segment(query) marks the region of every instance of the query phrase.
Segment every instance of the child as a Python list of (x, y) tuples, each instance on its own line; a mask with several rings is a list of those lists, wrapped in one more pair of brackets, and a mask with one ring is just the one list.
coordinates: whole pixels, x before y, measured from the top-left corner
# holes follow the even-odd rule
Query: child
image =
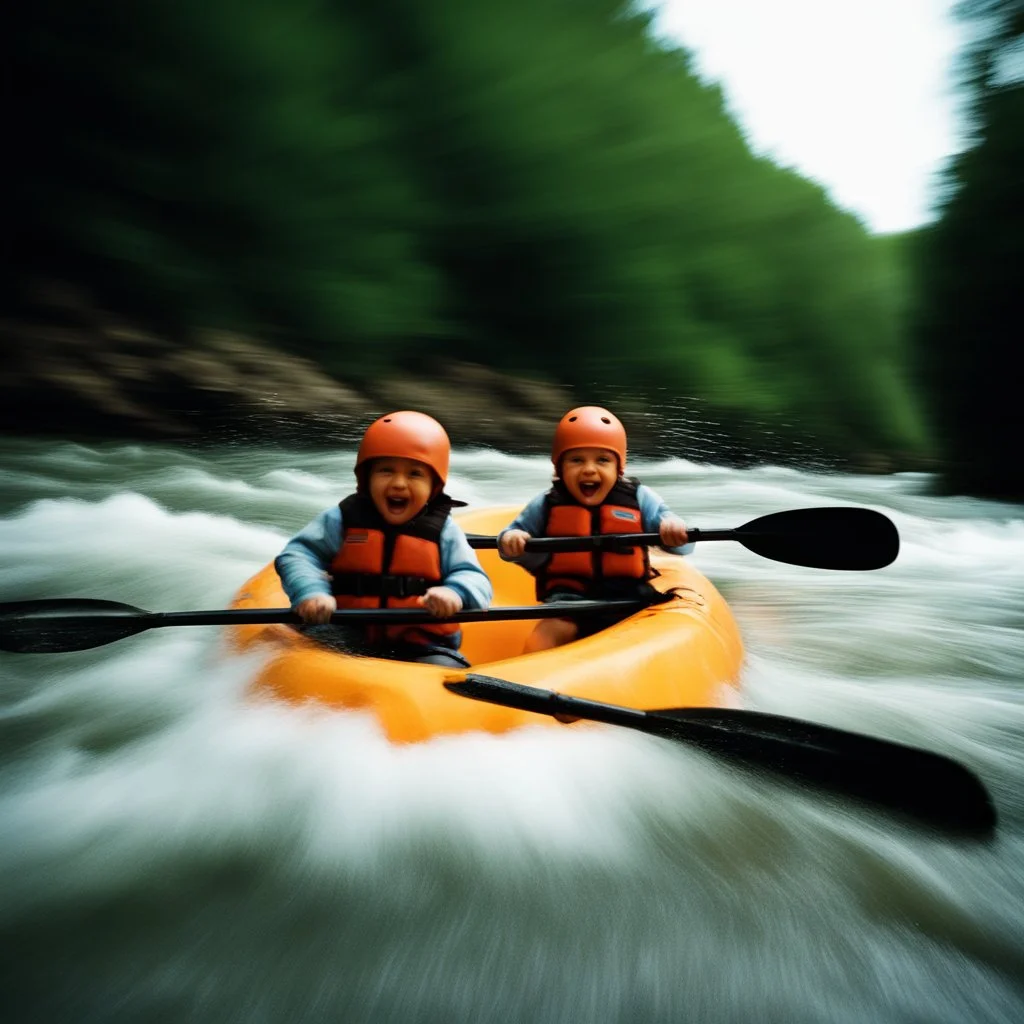
[[(625, 478), (626, 434), (621, 422), (604, 408), (590, 406), (573, 409), (562, 418), (555, 431), (551, 457), (555, 468), (554, 487), (533, 499), (497, 538), (501, 558), (516, 562), (537, 577), (537, 598), (545, 602), (580, 599), (646, 598), (660, 601), (660, 595), (647, 581), (658, 574), (650, 567), (647, 549), (644, 545), (622, 552), (527, 553), (524, 545), (533, 536), (582, 536), (605, 533), (657, 532), (664, 547), (680, 555), (690, 553), (685, 522), (671, 513), (661, 498), (638, 480)], [(525, 652), (549, 649), (595, 633), (632, 613), (614, 613), (583, 616), (580, 621), (559, 618), (540, 621), (527, 640)]]
[[(356, 456), (357, 491), (321, 514), (290, 540), (274, 563), (295, 612), (309, 625), (328, 623), (336, 608), (423, 607), (437, 617), (451, 616), (462, 609), (487, 609), (493, 595), (492, 585), (460, 527), (450, 518), (451, 507), (462, 505), (443, 492), (449, 468), (450, 441), (443, 427), (434, 419), (416, 411), (399, 411), (380, 418), (367, 428)], [(365, 628), (363, 654), (462, 668), (470, 666), (459, 650), (462, 636), (457, 623)], [(347, 634), (342, 627), (330, 626), (310, 631), (315, 635), (329, 629), (335, 640)]]

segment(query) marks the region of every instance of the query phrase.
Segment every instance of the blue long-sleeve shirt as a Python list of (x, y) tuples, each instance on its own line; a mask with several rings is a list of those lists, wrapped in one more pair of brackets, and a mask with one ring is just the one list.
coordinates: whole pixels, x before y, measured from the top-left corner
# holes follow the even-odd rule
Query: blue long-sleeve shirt
[[(546, 491), (532, 499), (509, 525), (498, 534), (499, 552), (503, 560), (515, 562), (530, 572), (536, 572), (551, 555), (541, 552), (525, 552), (517, 558), (507, 557), (502, 551), (500, 545), (501, 536), (510, 529), (522, 530), (534, 537), (543, 536), (546, 523), (544, 508)], [(654, 490), (640, 483), (636, 495), (641, 515), (642, 532), (659, 533), (662, 519), (674, 515), (663, 500)], [(689, 543), (685, 545), (664, 549), (674, 554), (687, 555), (694, 551), (695, 544)]]
[[(332, 594), (327, 570), (340, 548), (343, 531), (343, 518), (339, 506), (334, 506), (321, 513), (289, 541), (275, 560), (275, 567), (293, 608), (311, 596)], [(441, 532), (439, 547), (442, 579), (439, 584), (450, 588), (459, 595), (466, 610), (483, 609), (488, 607), (493, 597), (493, 587), (463, 531), (449, 515)]]

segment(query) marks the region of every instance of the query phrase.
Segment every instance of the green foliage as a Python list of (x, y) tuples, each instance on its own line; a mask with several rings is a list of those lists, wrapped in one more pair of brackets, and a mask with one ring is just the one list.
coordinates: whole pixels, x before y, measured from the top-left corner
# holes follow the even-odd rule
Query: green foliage
[(127, 311), (140, 311), (181, 329), (209, 323), (260, 332), (350, 378), (454, 355), (591, 388), (665, 389), (698, 400), (727, 422), (787, 419), (839, 454), (924, 450), (928, 443), (903, 371), (904, 279), (891, 250), (831, 203), (820, 188), (752, 154), (715, 88), (696, 79), (686, 53), (654, 39), (647, 16), (626, 0), (382, 0), (370, 5), (321, 0), (99, 2), (85, 10), (68, 0), (42, 0), (17, 14), (14, 73), (22, 103), (12, 215), (23, 277), (69, 275)]
[[(1024, 466), (1016, 455), (1024, 439), (1019, 413), (1019, 376), (1012, 371), (1020, 328), (1019, 270), (1024, 260), (1024, 200), (1020, 186), (1024, 173), (1024, 70), (1020, 47), (1024, 44), (1024, 4), (1019, 0), (972, 0), (961, 7), (975, 41), (968, 50), (964, 64), (973, 145), (953, 162), (947, 176), (947, 199), (940, 222), (923, 234), (916, 248), (921, 297), (916, 313), (919, 374), (925, 385), (946, 465), (945, 484), (949, 489), (1014, 500), (1024, 500)], [(1015, 76), (1012, 55), (1018, 56)]]

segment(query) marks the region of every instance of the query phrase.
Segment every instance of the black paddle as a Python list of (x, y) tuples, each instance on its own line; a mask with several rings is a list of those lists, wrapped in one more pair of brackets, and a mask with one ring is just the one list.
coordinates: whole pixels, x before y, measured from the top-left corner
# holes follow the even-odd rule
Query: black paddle
[(795, 719), (744, 710), (708, 708), (682, 708), (645, 711), (573, 697), (471, 672), (463, 681), (444, 683), (449, 690), (466, 697), (540, 714), (590, 720), (636, 729), (659, 737), (690, 744), (748, 770), (767, 771), (807, 786), (869, 803), (913, 820), (917, 824), (960, 835), (983, 838), (993, 835), (997, 816), (986, 788), (970, 770), (950, 758), (920, 749)]
[[(299, 625), (303, 621), (290, 609), (235, 609), (177, 612), (152, 612), (119, 602), (83, 599), (55, 599), (0, 604), (0, 650), (18, 653), (53, 653), (85, 650), (105, 645), (154, 628), (178, 626), (264, 624), (283, 623)], [(463, 623), (502, 620), (553, 618), (618, 610), (625, 613), (648, 607), (648, 602), (633, 600), (551, 602), (538, 606), (511, 606), (461, 612), (441, 620), (424, 609), (357, 609), (336, 611), (331, 618), (332, 623), (400, 625), (445, 622)]]
[[(688, 527), (688, 542), (735, 540), (754, 553), (784, 563), (824, 569), (867, 570), (885, 567), (894, 561), (899, 551), (899, 534), (891, 520), (875, 510), (850, 507), (821, 507), (778, 512), (760, 517), (734, 529), (703, 530)], [(526, 551), (555, 552), (595, 550), (623, 550), (636, 545), (656, 545), (662, 542), (655, 532), (634, 534), (611, 534), (577, 537), (546, 537), (527, 540)], [(480, 549), (497, 548), (497, 538), (470, 533), (470, 546)]]
[[(22, 653), (75, 651), (98, 647), (153, 628), (177, 626), (282, 623), (298, 624), (301, 620), (287, 609), (249, 609), (156, 613), (116, 602), (93, 600), (61, 599), (0, 604), (0, 650)], [(734, 529), (712, 530), (689, 529), (689, 541), (734, 540), (756, 553), (781, 562), (819, 568), (864, 570), (884, 567), (896, 559), (900, 541), (894, 524), (879, 512), (862, 508), (826, 507), (778, 512), (763, 516)], [(460, 613), (445, 621), (472, 622), (502, 619), (535, 619), (618, 609), (629, 611), (645, 607), (640, 601), (594, 601), (492, 609)], [(658, 534), (611, 534), (586, 537), (536, 538), (527, 542), (528, 551), (558, 551), (598, 549), (621, 550), (639, 544), (660, 544)], [(412, 624), (438, 621), (424, 610), (347, 610), (335, 613), (333, 622)], [(496, 548), (496, 538), (470, 534), (470, 545), (477, 548)]]

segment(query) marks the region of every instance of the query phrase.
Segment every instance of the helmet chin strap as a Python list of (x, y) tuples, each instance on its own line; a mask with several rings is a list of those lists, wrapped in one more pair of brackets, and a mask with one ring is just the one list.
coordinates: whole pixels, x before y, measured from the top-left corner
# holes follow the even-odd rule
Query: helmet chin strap
[(441, 479), (435, 470), (431, 469), (431, 473), (434, 479), (434, 483), (428, 503), (434, 501), (443, 491), (446, 484)]

